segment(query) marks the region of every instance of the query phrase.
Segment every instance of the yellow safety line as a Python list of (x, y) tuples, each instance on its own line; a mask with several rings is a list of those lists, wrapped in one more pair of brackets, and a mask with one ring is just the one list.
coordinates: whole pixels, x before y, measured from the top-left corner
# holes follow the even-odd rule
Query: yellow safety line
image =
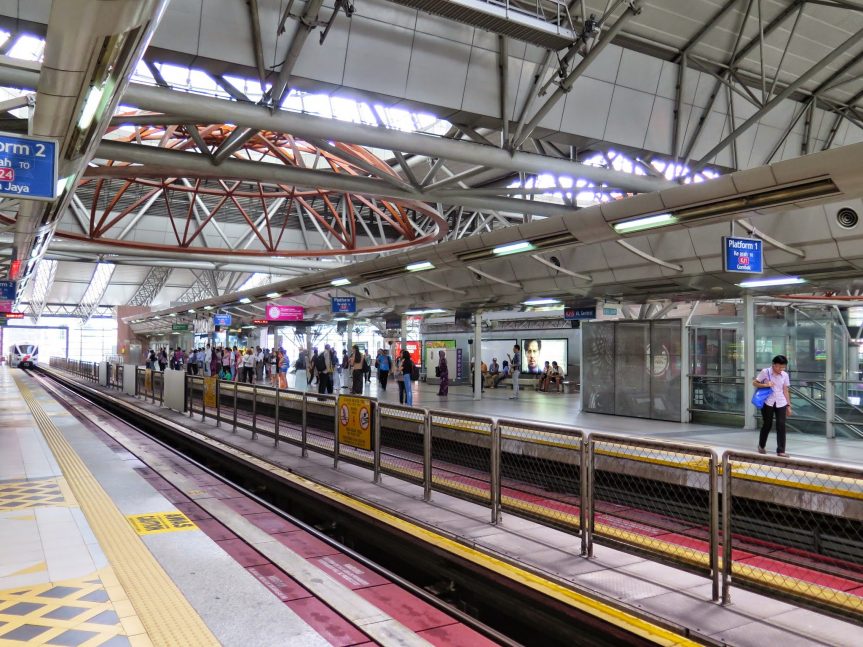
[(796, 578), (758, 567), (750, 566), (745, 562), (733, 562), (732, 567), (732, 575), (759, 583), (817, 601), (859, 612), (863, 609), (863, 597)]
[[(709, 471), (709, 459), (703, 457), (699, 457), (680, 462), (657, 458), (653, 458), (639, 455), (600, 449), (596, 448), (595, 453), (601, 455), (660, 465), (682, 469), (701, 472), (705, 472)], [(668, 455), (686, 457), (686, 455), (669, 452)]]
[(235, 455), (242, 455), (247, 462), (266, 469), (270, 472), (307, 490), (315, 491), (324, 497), (369, 516), (390, 526), (494, 572), (500, 573), (512, 580), (579, 610), (599, 618), (611, 624), (663, 646), (686, 646), (697, 647), (699, 643), (682, 635), (544, 578), (538, 575), (455, 541), (358, 500), (352, 497), (293, 473), (246, 452), (195, 431), (184, 429), (184, 433), (227, 451)]
[(791, 489), (796, 489), (845, 497), (850, 498), (863, 500), (863, 491), (855, 491), (821, 485), (812, 484), (799, 481), (794, 481), (790, 480), (740, 472), (738, 468), (732, 467), (733, 478), (763, 483), (773, 485), (777, 485)]
[(137, 535), (127, 520), (66, 440), (28, 388), (18, 377), (13, 376), (24, 400), (28, 405), (93, 531), (154, 645), (189, 647), (196, 645), (218, 645), (216, 638)]

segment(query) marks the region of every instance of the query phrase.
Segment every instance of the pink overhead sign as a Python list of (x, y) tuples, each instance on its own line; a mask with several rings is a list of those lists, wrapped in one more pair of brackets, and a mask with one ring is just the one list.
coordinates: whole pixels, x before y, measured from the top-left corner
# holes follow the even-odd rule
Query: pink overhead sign
[(271, 321), (302, 321), (304, 318), (304, 306), (284, 305), (271, 303), (266, 306), (266, 318)]

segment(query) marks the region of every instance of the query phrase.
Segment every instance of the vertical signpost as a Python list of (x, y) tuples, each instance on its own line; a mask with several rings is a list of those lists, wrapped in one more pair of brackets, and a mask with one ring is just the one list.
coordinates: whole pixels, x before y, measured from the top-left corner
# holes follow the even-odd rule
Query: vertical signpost
[(21, 198), (50, 201), (56, 198), (58, 166), (58, 148), (56, 140), (0, 132), (0, 195)]

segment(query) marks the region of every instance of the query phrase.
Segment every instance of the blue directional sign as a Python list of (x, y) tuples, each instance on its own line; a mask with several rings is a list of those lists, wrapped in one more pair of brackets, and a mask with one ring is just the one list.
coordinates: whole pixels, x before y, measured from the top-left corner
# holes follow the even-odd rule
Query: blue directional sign
[(59, 166), (57, 160), (58, 148), (56, 140), (15, 135), (0, 132), (0, 195), (39, 200), (55, 200)]
[(0, 301), (13, 301), (16, 299), (17, 285), (17, 281), (0, 281)]
[(213, 325), (222, 326), (230, 326), (232, 322), (232, 316), (229, 314), (217, 314), (213, 315)]
[(724, 271), (751, 274), (758, 274), (763, 272), (763, 251), (762, 240), (750, 238), (730, 237), (723, 237), (723, 253)]
[(336, 314), (339, 313), (356, 313), (356, 297), (331, 297), (332, 305), (332, 313)]
[(564, 308), (564, 320), (589, 320), (596, 319), (597, 314), (596, 306), (588, 306), (590, 307), (570, 308)]

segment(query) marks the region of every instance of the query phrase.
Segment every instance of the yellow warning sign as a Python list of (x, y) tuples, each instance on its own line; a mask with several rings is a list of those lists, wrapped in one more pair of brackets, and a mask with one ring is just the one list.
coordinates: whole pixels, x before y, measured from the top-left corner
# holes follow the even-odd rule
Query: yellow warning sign
[(338, 399), (338, 409), (339, 413), (338, 424), (339, 443), (367, 450), (371, 450), (372, 401), (368, 398), (355, 396), (340, 395)]
[(203, 386), (204, 392), (203, 396), (204, 402), (204, 406), (208, 408), (216, 408), (217, 384), (217, 377), (215, 376), (203, 377)]
[(193, 530), (198, 527), (183, 513), (175, 510), (170, 512), (132, 515), (128, 515), (127, 518), (135, 530), (139, 535), (144, 535), (189, 530)]
[(144, 377), (144, 386), (145, 392), (152, 392), (153, 378), (153, 369), (146, 369)]

